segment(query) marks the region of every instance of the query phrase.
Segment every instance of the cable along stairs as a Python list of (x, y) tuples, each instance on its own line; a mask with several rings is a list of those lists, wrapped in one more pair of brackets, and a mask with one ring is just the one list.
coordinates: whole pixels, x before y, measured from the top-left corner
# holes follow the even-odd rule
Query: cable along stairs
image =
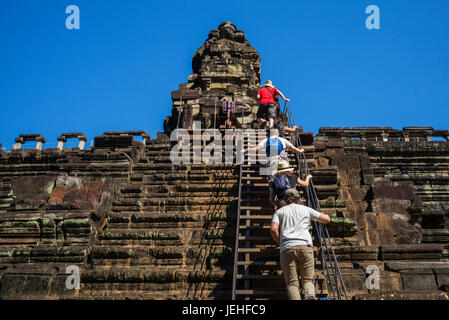
[[(260, 299), (288, 299), (287, 292), (279, 261), (279, 249), (270, 235), (270, 228), (273, 211), (272, 206), (269, 201), (269, 187), (266, 177), (259, 174), (259, 169), (264, 165), (243, 163), (239, 167), (239, 186), (234, 257), (232, 300), (241, 299), (249, 300)], [(313, 222), (313, 232), (315, 264), (314, 283), (317, 299), (348, 300), (348, 295), (326, 225)], [(304, 180), (306, 176), (310, 173), (305, 153), (289, 155), (291, 165), (296, 163), (300, 177)], [(307, 200), (307, 205), (316, 210), (322, 212), (312, 178), (304, 191), (304, 195)], [(244, 149), (257, 144), (257, 135), (249, 133), (243, 136)], [(297, 148), (303, 148), (298, 132), (293, 133), (285, 133), (285, 137), (293, 143)], [(295, 126), (293, 115), (289, 104), (285, 104), (284, 109), (289, 127)]]

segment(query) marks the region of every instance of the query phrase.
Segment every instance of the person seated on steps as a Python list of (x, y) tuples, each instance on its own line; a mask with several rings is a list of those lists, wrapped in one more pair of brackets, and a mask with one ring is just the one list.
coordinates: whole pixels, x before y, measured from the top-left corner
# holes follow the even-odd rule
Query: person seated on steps
[[(285, 194), (287, 190), (292, 189), (296, 189), (297, 185), (299, 185), (302, 187), (307, 188), (312, 177), (312, 175), (308, 175), (304, 182), (300, 177), (294, 173), (294, 168), (290, 166), (288, 162), (284, 161), (279, 161), (277, 171), (274, 176), (273, 180), (271, 181), (269, 190), (270, 194), (270, 201), (276, 210), (286, 205)], [(299, 200), (298, 204), (301, 204)]]
[(262, 149), (266, 150), (267, 163), (269, 167), (267, 171), (263, 173), (268, 176), (269, 183), (272, 180), (273, 176), (276, 171), (278, 166), (278, 162), (282, 160), (289, 163), (289, 160), (286, 149), (295, 153), (305, 153), (303, 148), (300, 149), (296, 147), (286, 139), (279, 136), (279, 131), (276, 127), (270, 130), (270, 137), (261, 140), (257, 146), (247, 149), (242, 151), (243, 154), (253, 151), (257, 152)]
[(260, 89), (257, 94), (257, 98), (259, 101), (259, 108), (257, 113), (257, 117), (259, 121), (264, 122), (268, 121), (270, 130), (274, 126), (274, 122), (277, 116), (277, 111), (278, 107), (276, 105), (275, 97), (279, 96), (283, 98), (287, 103), (291, 99), (286, 98), (279, 90), (272, 85), (272, 81), (267, 80), (263, 88)]
[(312, 220), (321, 223), (326, 224), (330, 222), (330, 217), (326, 214), (321, 213), (309, 207), (297, 204), (300, 197), (297, 189), (290, 189), (286, 191), (285, 199), (288, 204), (275, 212), (272, 219), (270, 231), (273, 239), (280, 247), (280, 263), (283, 273), (289, 299), (292, 300), (301, 300), (298, 277), (298, 270), (301, 277), (301, 281), (305, 300), (312, 300), (316, 299), (313, 281), (314, 273), (314, 256), (312, 238), (309, 229)]

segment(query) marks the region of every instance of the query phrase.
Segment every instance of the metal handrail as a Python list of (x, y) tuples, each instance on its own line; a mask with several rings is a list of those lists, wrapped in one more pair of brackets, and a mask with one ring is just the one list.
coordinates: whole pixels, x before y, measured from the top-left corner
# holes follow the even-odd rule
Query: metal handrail
[[(342, 297), (339, 286), (339, 282), (344, 291), (345, 299), (348, 300), (347, 290), (346, 289), (338, 262), (332, 244), (327, 227), (328, 226), (314, 222), (315, 228), (320, 244), (322, 264), (326, 271), (328, 279), (334, 298), (341, 300)], [(309, 206), (321, 213), (321, 209), (313, 182), (311, 178), (307, 190), (307, 195)], [(297, 154), (296, 156), (299, 174), (302, 172), (306, 175), (310, 174), (306, 159), (304, 154)], [(286, 102), (284, 106), (284, 112), (287, 117), (287, 125), (294, 128), (295, 124), (293, 114), (289, 103)], [(301, 148), (303, 147), (298, 132), (295, 130), (295, 146)], [(334, 289), (334, 283), (330, 274), (324, 251), (327, 253), (331, 269), (335, 279), (335, 292)], [(323, 247), (323, 239), (325, 249)], [(336, 290), (337, 296), (335, 293)]]

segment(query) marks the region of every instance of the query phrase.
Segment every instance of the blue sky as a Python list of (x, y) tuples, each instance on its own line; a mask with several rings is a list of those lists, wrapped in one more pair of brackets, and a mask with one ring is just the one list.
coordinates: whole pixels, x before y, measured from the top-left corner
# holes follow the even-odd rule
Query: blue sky
[[(162, 2), (138, 0), (1, 0), (0, 5), (0, 142), (9, 149), (18, 135), (24, 133), (42, 133), (47, 139), (48, 147), (56, 147), (56, 137), (64, 132), (83, 132), (90, 140), (105, 131), (120, 130), (146, 130), (153, 136), (162, 129), (163, 120), (171, 111), (170, 91), (177, 89), (179, 83), (186, 82), (191, 70), (191, 59), (196, 50), (205, 40), (210, 30), (228, 19), (245, 32), (248, 39), (262, 57), (262, 81), (269, 79), (291, 99), (296, 121), (307, 131), (317, 132), (321, 126), (390, 126), (400, 129), (405, 126), (432, 126), (436, 129), (449, 129), (449, 0), (411, 1), (400, 0), (342, 1), (337, 0), (277, 1), (166, 1)], [(366, 8), (370, 3), (380, 7), (380, 30), (369, 30), (365, 28)], [(74, 4), (80, 8), (80, 30), (67, 30), (65, 7)]]

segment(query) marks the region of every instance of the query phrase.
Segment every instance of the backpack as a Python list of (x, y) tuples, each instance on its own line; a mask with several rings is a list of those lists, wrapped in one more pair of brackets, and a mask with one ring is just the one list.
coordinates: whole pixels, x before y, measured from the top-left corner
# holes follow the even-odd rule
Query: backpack
[(286, 175), (282, 174), (280, 174), (274, 178), (271, 184), (271, 186), (274, 192), (278, 197), (280, 199), (281, 199), (285, 196), (285, 192), (289, 189), (291, 189), (291, 186), (289, 181)]
[[(266, 153), (267, 157), (278, 155), (283, 151), (284, 147), (282, 143), (278, 137), (271, 137), (267, 139), (266, 146)], [(271, 148), (273, 147), (275, 151), (277, 148), (277, 153), (273, 155), (271, 155)]]

